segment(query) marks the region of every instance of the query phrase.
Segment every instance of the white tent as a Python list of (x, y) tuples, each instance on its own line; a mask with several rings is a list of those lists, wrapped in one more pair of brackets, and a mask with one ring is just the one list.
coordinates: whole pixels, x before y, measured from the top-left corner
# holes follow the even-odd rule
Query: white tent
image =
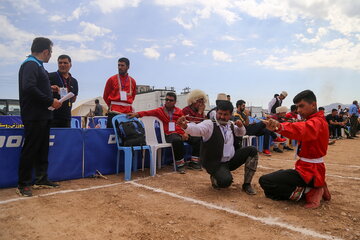
[(71, 112), (72, 116), (85, 116), (91, 111), (89, 110), (94, 111), (95, 109), (95, 100), (98, 99), (103, 108), (103, 113), (104, 115), (107, 111), (107, 106), (105, 102), (101, 96), (93, 98), (90, 99), (82, 100), (73, 104), (73, 107)]

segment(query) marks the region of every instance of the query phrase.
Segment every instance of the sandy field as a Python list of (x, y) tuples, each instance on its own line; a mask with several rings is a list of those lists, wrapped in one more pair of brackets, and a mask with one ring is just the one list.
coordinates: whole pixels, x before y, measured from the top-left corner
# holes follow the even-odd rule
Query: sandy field
[(216, 190), (211, 187), (208, 174), (204, 171), (187, 170), (186, 174), (182, 175), (173, 172), (170, 165), (160, 169), (155, 177), (149, 177), (149, 171), (134, 173), (132, 181), (124, 182), (122, 174), (107, 176), (109, 179), (91, 178), (60, 182), (61, 187), (57, 189), (33, 190), (33, 198), (22, 198), (15, 194), (15, 189), (0, 189), (0, 239), (63, 239), (145, 239), (274, 239), (360, 239), (360, 138), (352, 140), (338, 140), (335, 145), (330, 146), (325, 160), (327, 164), (327, 182), (332, 195), (332, 201), (323, 203), (320, 208), (311, 210), (303, 209), (304, 202), (274, 201), (266, 198), (258, 183), (260, 175), (280, 169), (294, 168), (294, 152), (275, 153), (270, 157), (260, 156), (259, 166), (253, 182), (258, 195), (250, 196), (241, 191), (244, 168), (242, 167), (233, 172), (235, 183), (228, 189)]

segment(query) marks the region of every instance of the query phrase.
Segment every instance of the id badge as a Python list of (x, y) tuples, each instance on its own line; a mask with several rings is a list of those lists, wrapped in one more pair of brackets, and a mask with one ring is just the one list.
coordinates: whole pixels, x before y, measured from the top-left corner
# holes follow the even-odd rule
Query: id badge
[(127, 101), (127, 92), (125, 91), (120, 91), (120, 100), (123, 101)]
[(230, 157), (231, 149), (233, 146), (229, 144), (225, 144), (223, 149), (223, 153), (224, 157)]
[(169, 131), (175, 131), (175, 122), (169, 122)]
[(63, 98), (66, 94), (67, 96), (68, 91), (67, 93), (67, 88), (60, 88), (60, 98)]

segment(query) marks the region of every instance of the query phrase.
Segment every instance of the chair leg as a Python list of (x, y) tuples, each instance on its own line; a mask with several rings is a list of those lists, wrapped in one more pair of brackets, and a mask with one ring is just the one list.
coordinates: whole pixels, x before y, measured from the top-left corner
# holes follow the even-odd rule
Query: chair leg
[(138, 170), (138, 152), (140, 151), (134, 151), (133, 159), (132, 164), (132, 171), (137, 172)]
[(145, 156), (146, 152), (146, 149), (142, 149), (142, 171), (144, 171), (144, 165), (146, 154)]
[(120, 160), (120, 150), (118, 150), (117, 153), (116, 168), (116, 174), (119, 174), (119, 166), (120, 162), (119, 164)]
[(131, 180), (131, 171), (133, 159), (132, 153), (130, 148), (125, 150), (124, 151), (124, 160), (125, 164), (124, 171), (124, 177), (125, 181), (127, 181)]
[(172, 147), (171, 146), (172, 155), (173, 159), (174, 171), (176, 171), (176, 162), (174, 152)]
[[(155, 176), (156, 174), (156, 152), (151, 148), (149, 148), (149, 152), (150, 164), (150, 176)], [(153, 152), (155, 152), (155, 158), (153, 153)]]

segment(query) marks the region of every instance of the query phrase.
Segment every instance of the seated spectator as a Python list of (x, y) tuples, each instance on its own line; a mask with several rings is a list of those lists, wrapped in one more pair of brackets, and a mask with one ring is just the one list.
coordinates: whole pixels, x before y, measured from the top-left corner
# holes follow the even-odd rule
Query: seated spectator
[(241, 120), (246, 130), (246, 135), (259, 136), (264, 136), (264, 140), (263, 153), (264, 154), (268, 156), (272, 156), (269, 150), (269, 140), (271, 135), (274, 140), (274, 142), (285, 142), (286, 140), (287, 139), (282, 139), (277, 136), (277, 134), (267, 129), (265, 124), (262, 122), (255, 123), (255, 122), (250, 124), (249, 122), (249, 118), (250, 114), (248, 110), (245, 109), (246, 103), (244, 100), (238, 100), (236, 104), (236, 110), (233, 115), (233, 121)]
[(341, 122), (340, 127), (342, 129), (344, 129), (344, 132), (348, 139), (353, 139), (350, 134), (348, 130), (347, 126), (350, 126), (350, 120), (347, 113), (343, 112), (340, 112), (338, 116), (338, 120), (340, 124)]
[[(183, 113), (186, 117), (186, 120), (191, 122), (198, 123), (202, 122), (205, 118), (204, 109), (205, 111), (205, 104), (207, 101), (207, 96), (203, 91), (199, 90), (192, 90), (187, 96), (187, 100), (188, 106), (182, 109)], [(189, 140), (187, 141), (191, 141), (191, 145), (194, 146), (192, 150), (192, 156), (190, 161), (188, 165), (189, 168), (196, 170), (201, 170), (201, 165), (199, 159), (200, 144), (203, 138), (199, 137), (189, 136)]]
[(326, 116), (326, 121), (327, 121), (329, 126), (330, 138), (333, 139), (340, 138), (341, 136), (341, 127), (342, 123), (339, 122), (339, 118), (337, 109), (332, 109), (332, 112)]
[[(289, 109), (285, 106), (280, 106), (275, 109), (275, 114), (269, 116), (269, 118), (275, 119), (276, 120), (281, 123), (287, 121), (286, 117), (285, 117), (288, 110)], [(276, 152), (280, 153), (284, 152), (278, 147), (278, 145), (275, 141), (274, 143), (273, 150)], [(286, 141), (283, 143), (284, 145), (283, 149), (292, 151), (294, 149), (290, 147), (286, 144)]]
[[(165, 106), (161, 107), (151, 110), (134, 113), (129, 113), (127, 114), (130, 118), (135, 117), (154, 116), (160, 119), (163, 123), (166, 142), (172, 144), (176, 162), (176, 168), (179, 173), (184, 174), (185, 172), (184, 150), (184, 146), (183, 142), (186, 141), (190, 143), (193, 149), (198, 149), (201, 147), (195, 144), (201, 144), (198, 142), (193, 142), (189, 139), (189, 135), (179, 126), (176, 123), (179, 117), (183, 116), (183, 113), (181, 109), (175, 106), (177, 98), (176, 94), (173, 92), (167, 92), (165, 100)], [(198, 159), (199, 155), (196, 156)]]
[[(222, 102), (224, 101), (228, 101), (227, 95), (224, 93), (220, 93), (217, 95), (216, 104), (217, 105)], [(211, 109), (207, 114), (207, 118), (210, 119), (215, 119), (216, 115), (216, 113), (217, 107), (215, 107)]]

